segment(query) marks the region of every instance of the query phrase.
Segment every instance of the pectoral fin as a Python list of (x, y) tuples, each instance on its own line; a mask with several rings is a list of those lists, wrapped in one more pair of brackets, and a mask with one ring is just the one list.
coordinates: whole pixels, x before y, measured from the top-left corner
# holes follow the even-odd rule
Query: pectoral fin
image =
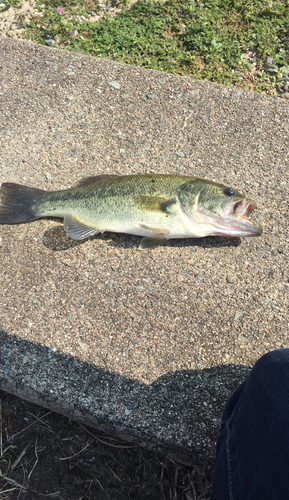
[(150, 196), (139, 196), (135, 198), (135, 205), (140, 209), (148, 211), (161, 212), (167, 214), (169, 214), (171, 210), (171, 207), (177, 202), (173, 199), (167, 200), (166, 198)]
[(87, 238), (96, 234), (100, 232), (101, 231), (97, 229), (87, 225), (80, 221), (76, 218), (71, 215), (66, 215), (64, 218), (64, 228), (69, 237), (70, 237), (77, 240), (81, 240)]

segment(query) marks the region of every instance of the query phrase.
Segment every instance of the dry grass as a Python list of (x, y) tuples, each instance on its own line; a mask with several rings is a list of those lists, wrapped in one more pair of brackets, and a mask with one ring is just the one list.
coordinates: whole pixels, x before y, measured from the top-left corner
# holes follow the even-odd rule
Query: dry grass
[(76, 422), (71, 421), (60, 415), (49, 411), (8, 394), (0, 392), (0, 500), (39, 500), (46, 498), (56, 498), (62, 500), (83, 500), (87, 499), (114, 500), (209, 500), (211, 496), (211, 471), (203, 471), (200, 467), (189, 468), (141, 448), (98, 433), (95, 429), (88, 428)]

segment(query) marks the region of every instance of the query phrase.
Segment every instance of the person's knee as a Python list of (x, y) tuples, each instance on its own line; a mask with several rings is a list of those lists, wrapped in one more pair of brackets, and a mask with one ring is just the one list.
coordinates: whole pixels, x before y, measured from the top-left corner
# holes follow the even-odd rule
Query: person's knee
[(286, 376), (288, 379), (289, 361), (289, 348), (282, 349), (271, 351), (262, 356), (255, 364), (252, 370), (251, 374), (256, 380), (256, 377), (261, 380), (268, 380), (268, 376), (277, 380), (280, 384), (280, 377)]

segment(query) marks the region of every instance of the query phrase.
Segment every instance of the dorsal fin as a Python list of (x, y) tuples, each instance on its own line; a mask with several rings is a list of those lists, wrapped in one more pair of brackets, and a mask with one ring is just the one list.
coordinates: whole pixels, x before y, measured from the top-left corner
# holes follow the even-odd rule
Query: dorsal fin
[(86, 177), (77, 182), (74, 186), (75, 187), (85, 186), (97, 183), (110, 178), (118, 177), (118, 175), (112, 174), (101, 174), (101, 175)]

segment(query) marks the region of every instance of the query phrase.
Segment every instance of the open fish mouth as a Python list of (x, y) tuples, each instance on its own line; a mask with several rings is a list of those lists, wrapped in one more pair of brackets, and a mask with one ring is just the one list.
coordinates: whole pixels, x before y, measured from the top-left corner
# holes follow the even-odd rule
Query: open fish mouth
[(223, 206), (225, 215), (227, 215), (239, 217), (243, 219), (250, 219), (251, 217), (252, 212), (254, 211), (256, 207), (256, 203), (253, 201), (244, 199), (244, 200), (232, 202), (224, 207)]
[(216, 234), (224, 236), (243, 236), (252, 237), (261, 235), (263, 231), (262, 226), (256, 221), (252, 220), (252, 213), (256, 207), (256, 203), (251, 200), (244, 199), (237, 201), (230, 201), (223, 205), (223, 216), (218, 217)]

